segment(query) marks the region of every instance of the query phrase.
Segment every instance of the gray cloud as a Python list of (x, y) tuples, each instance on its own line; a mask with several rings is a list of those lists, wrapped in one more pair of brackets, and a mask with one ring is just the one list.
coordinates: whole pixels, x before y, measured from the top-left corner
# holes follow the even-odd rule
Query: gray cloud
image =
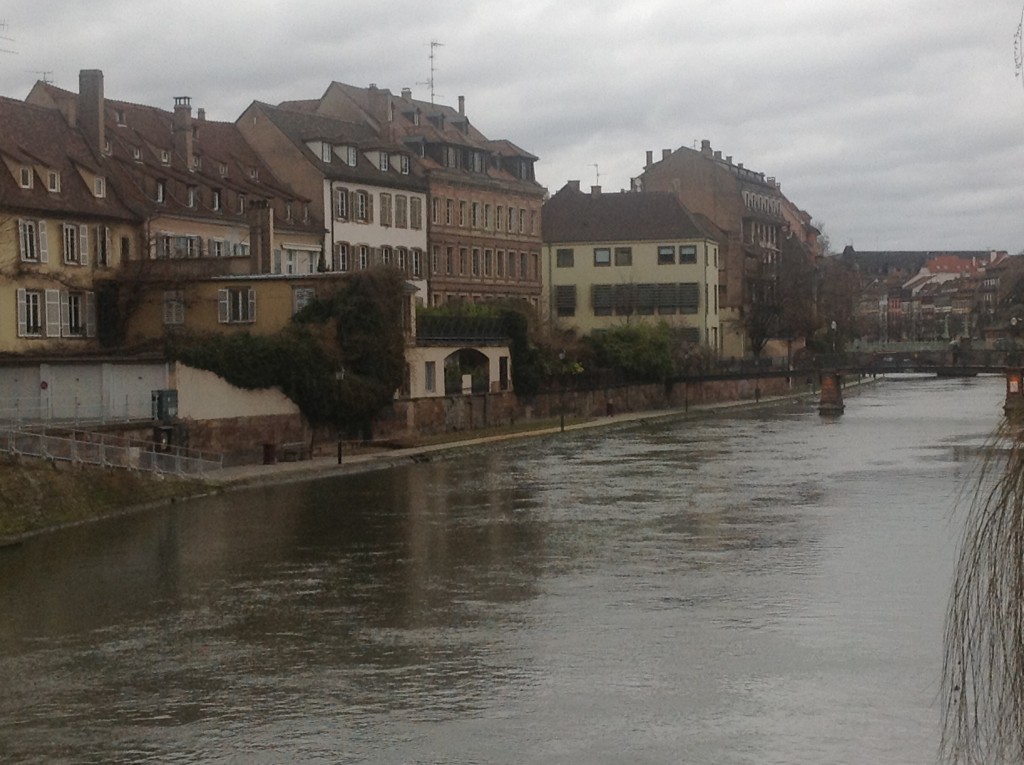
[(366, 4), (313, 0), (300, 7), (281, 1), (82, 2), (9, 0), (3, 12), (18, 55), (0, 54), (0, 93), (21, 99), (43, 70), (60, 86), (76, 89), (79, 68), (103, 68), (110, 97), (170, 107), (174, 95), (189, 95), (215, 119), (234, 119), (250, 101), (317, 97), (332, 80), (391, 88), (412, 87), (417, 97), (427, 98), (429, 40), (437, 39), (436, 88), (446, 104), (465, 94), (470, 118), (489, 136), (509, 138), (540, 156), (539, 177), (553, 192), (571, 178), (594, 183), (597, 163), (605, 188), (625, 188), (642, 169), (645, 151), (692, 145), (705, 137), (736, 161), (779, 179), (787, 196), (825, 224), (835, 246), (851, 242), (862, 249), (1023, 248), (1024, 91), (1013, 73), (1013, 36), (1024, 0), (995, 0), (970, 7), (959, 0), (861, 0), (857, 3), (802, 0), (752, 3), (747, 0), (655, 0), (630, 4), (605, 0), (539, 0), (424, 3), (407, 0)]

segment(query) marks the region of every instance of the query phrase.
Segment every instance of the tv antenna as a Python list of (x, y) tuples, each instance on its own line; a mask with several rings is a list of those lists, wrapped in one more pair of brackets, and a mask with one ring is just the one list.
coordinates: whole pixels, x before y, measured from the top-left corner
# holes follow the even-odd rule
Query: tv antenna
[[(0, 21), (0, 33), (6, 33), (8, 29), (8, 24), (4, 21)], [(5, 34), (0, 34), (0, 41), (11, 42), (15, 42), (15, 40)], [(17, 51), (1, 47), (0, 48), (1, 53), (17, 54)]]
[(53, 71), (51, 70), (27, 70), (29, 72), (40, 76), (41, 79), (44, 84), (53, 84), (53, 77), (52, 79)]
[(429, 60), (430, 62), (430, 72), (429, 79), (424, 82), (417, 82), (416, 85), (428, 85), (430, 92), (430, 101), (433, 105), (435, 101), (435, 49), (444, 46), (444, 44), (432, 39), (429, 44), (430, 48)]
[(596, 163), (589, 165), (595, 168), (595, 185), (600, 186), (600, 179), (601, 175), (599, 171), (599, 165)]

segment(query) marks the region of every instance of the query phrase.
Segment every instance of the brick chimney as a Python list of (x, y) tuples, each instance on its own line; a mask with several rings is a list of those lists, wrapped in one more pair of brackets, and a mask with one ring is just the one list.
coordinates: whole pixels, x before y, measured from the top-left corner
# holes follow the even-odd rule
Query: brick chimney
[(272, 256), (274, 237), (274, 210), (265, 199), (253, 199), (248, 208), (248, 212), (250, 239), (250, 256), (253, 273), (271, 273), (273, 265)]
[(709, 139), (703, 139), (701, 142), (701, 153), (707, 155), (712, 156), (713, 154), (710, 141)]
[(566, 185), (572, 190), (576, 192), (580, 192), (580, 180), (568, 180)]
[(174, 108), (172, 120), (172, 126), (175, 152), (185, 160), (187, 169), (192, 170), (194, 163), (194, 141), (190, 97), (184, 96), (179, 96), (174, 99)]
[(672, 149), (663, 149), (662, 152), (662, 160), (666, 160), (670, 157), (672, 153)]
[(78, 126), (86, 136), (89, 142), (97, 153), (103, 154), (105, 146), (105, 105), (103, 72), (99, 70), (80, 70), (80, 76), (77, 115)]
[(650, 167), (653, 163), (653, 150), (646, 150), (646, 159), (645, 168)]
[(412, 92), (410, 88), (404, 87), (401, 91), (401, 96), (403, 100), (410, 101), (412, 98)]
[(465, 96), (461, 94), (458, 98), (458, 111), (460, 115), (465, 115)]
[(596, 198), (601, 196), (602, 190), (601, 185), (592, 185), (591, 188), (591, 193), (592, 197)]

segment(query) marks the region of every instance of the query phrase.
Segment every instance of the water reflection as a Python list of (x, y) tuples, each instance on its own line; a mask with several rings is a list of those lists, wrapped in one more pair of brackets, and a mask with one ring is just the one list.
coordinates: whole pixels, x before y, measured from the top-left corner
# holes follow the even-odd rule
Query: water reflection
[(981, 444), (998, 414), (999, 380), (958, 383), (913, 380), (879, 386), (849, 399), (841, 421), (820, 420), (810, 404), (546, 439), (384, 472), (217, 497), (71, 530), (0, 554), (0, 743), (11, 761), (140, 762), (795, 762), (933, 762), (941, 615), (956, 529), (948, 508), (970, 465), (963, 455)]

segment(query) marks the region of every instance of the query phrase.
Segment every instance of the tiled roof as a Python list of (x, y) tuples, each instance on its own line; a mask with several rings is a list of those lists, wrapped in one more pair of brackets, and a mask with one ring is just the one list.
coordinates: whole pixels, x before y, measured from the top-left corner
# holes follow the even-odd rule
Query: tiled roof
[(31, 189), (23, 189), (7, 167), (0, 166), (0, 207), (7, 210), (44, 213), (49, 212), (124, 220), (134, 219), (132, 213), (122, 202), (112, 184), (108, 182), (105, 196), (98, 199), (79, 173), (79, 168), (108, 179), (112, 172), (109, 162), (94, 155), (79, 132), (68, 125), (61, 112), (7, 98), (0, 98), (0, 152), (15, 165), (30, 164), (60, 173), (60, 192), (49, 192), (46, 178), (35, 175)]
[(587, 194), (568, 184), (544, 204), (542, 211), (542, 238), (545, 243), (627, 241), (660, 241), (681, 239), (710, 238), (708, 233), (682, 206), (674, 194), (667, 192), (628, 192)]

